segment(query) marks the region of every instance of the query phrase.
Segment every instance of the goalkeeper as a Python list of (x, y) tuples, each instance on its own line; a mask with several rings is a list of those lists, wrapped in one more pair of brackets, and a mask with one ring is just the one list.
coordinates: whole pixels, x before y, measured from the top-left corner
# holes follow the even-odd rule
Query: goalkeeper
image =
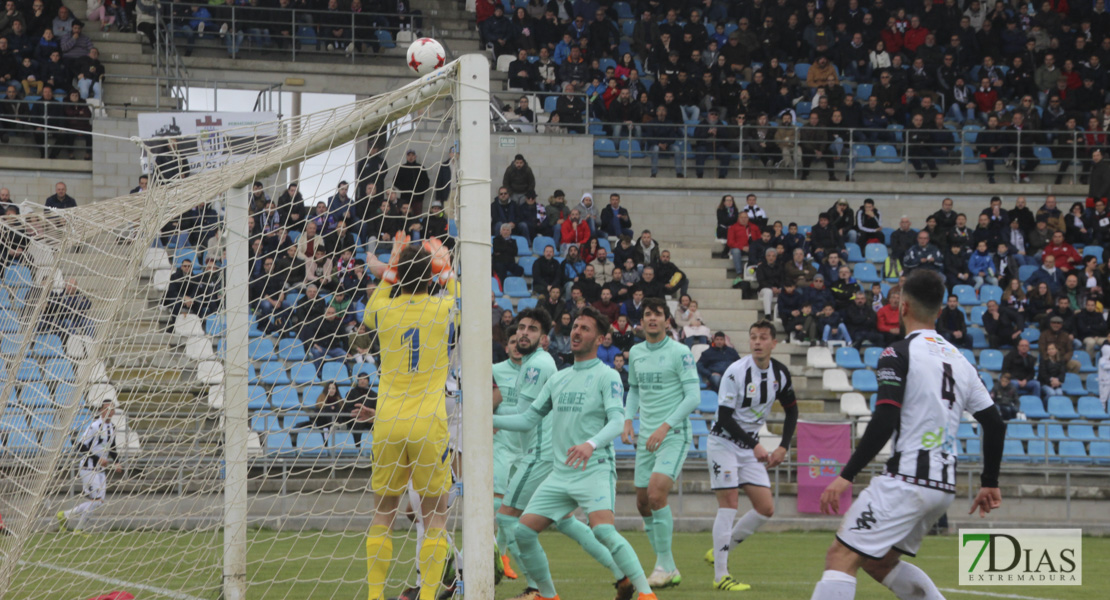
[[(389, 266), (370, 256), (370, 269), (382, 282), (370, 299), (365, 315), (365, 324), (378, 332), (381, 349), (381, 375), (374, 432), (371, 486), (377, 505), (367, 540), (369, 600), (382, 600), (392, 560), (392, 541), (390, 534), (400, 500), (410, 479), (420, 499), (420, 510), (427, 528), (417, 561), (423, 578), (419, 600), (435, 600), (450, 547), (446, 529), (447, 495), (452, 483), (444, 389), (448, 373), (449, 329), (453, 321), (456, 287), (448, 253), (430, 239), (423, 247), (407, 245), (407, 239), (397, 239)], [(428, 294), (433, 279), (445, 284), (448, 294), (434, 297)], [(355, 411), (356, 421), (368, 420), (369, 410), (360, 406)]]

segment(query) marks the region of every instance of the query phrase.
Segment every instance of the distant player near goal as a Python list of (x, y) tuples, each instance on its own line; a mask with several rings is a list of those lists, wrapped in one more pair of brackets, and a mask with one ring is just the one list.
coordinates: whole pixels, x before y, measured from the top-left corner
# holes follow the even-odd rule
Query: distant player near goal
[[(643, 301), (643, 326), (647, 341), (632, 346), (629, 359), (629, 387), (622, 440), (630, 444), (636, 439), (636, 456), (634, 476), (638, 509), (644, 521), (648, 538), (656, 554), (656, 566), (647, 580), (654, 589), (678, 585), (682, 580), (672, 553), (673, 521), (668, 496), (681, 470), (692, 441), (692, 432), (689, 416), (697, 408), (700, 398), (700, 386), (693, 356), (689, 347), (666, 336), (666, 325), (670, 315), (666, 302), (659, 298), (648, 298)], [(633, 420), (639, 416), (641, 436), (634, 435)]]
[[(389, 266), (370, 257), (371, 271), (383, 281), (369, 301), (364, 317), (367, 326), (377, 331), (381, 347), (381, 376), (374, 431), (371, 485), (377, 504), (367, 540), (369, 600), (382, 600), (392, 560), (392, 541), (390, 534), (400, 500), (410, 480), (420, 498), (420, 510), (427, 528), (417, 561), (422, 578), (420, 600), (436, 600), (450, 546), (446, 529), (446, 499), (452, 483), (444, 389), (448, 375), (449, 330), (453, 326), (456, 282), (450, 275), (449, 257), (445, 260), (418, 246), (411, 246), (397, 240)], [(446, 283), (448, 294), (435, 297), (428, 295), (435, 278)], [(361, 407), (354, 412), (357, 421), (369, 420), (369, 412)]]
[(123, 469), (117, 461), (116, 432), (115, 426), (111, 421), (115, 411), (112, 401), (104, 401), (101, 406), (98, 418), (88, 425), (81, 436), (78, 451), (81, 457), (79, 473), (82, 484), (82, 491), (85, 501), (70, 510), (58, 512), (56, 516), (61, 533), (66, 531), (70, 520), (75, 518), (74, 533), (82, 533), (88, 516), (95, 510), (103, 506), (106, 492), (107, 469), (112, 468), (117, 474)]
[(1006, 427), (977, 371), (960, 352), (933, 329), (946, 294), (944, 279), (931, 270), (917, 270), (905, 279), (898, 311), (907, 336), (881, 352), (877, 370), (879, 389), (875, 413), (850, 460), (821, 496), (822, 512), (837, 514), (841, 493), (850, 489), (855, 476), (873, 459), (894, 433), (893, 453), (881, 476), (874, 478), (849, 509), (826, 556), (825, 570), (813, 593), (812, 600), (849, 600), (855, 597), (856, 573), (860, 567), (901, 599), (944, 600), (936, 586), (920, 568), (900, 560), (901, 555), (915, 556), (929, 527), (946, 512), (956, 493), (957, 434), (962, 413), (969, 410), (982, 427), (984, 460), (980, 489), (969, 514), (978, 509), (982, 517), (1001, 505), (998, 477)]
[[(493, 365), (493, 408), (495, 414), (514, 414), (518, 412), (517, 404), (516, 383), (523, 358), (517, 346), (517, 325), (512, 325), (507, 332), (507, 343), (505, 347), (508, 359)], [(500, 509), (510, 480), (524, 456), (520, 433), (515, 432), (499, 431), (494, 434), (493, 448), (494, 511), (496, 516)], [(509, 544), (515, 533), (511, 528), (498, 527), (496, 533), (498, 549), (502, 554), (499, 558), (506, 578), (517, 579), (517, 575), (510, 567)]]
[[(734, 592), (747, 590), (751, 587), (732, 578), (727, 567), (730, 549), (741, 543), (773, 516), (774, 506), (768, 470), (782, 463), (787, 456), (797, 421), (798, 410), (790, 373), (786, 366), (770, 357), (777, 344), (774, 325), (764, 319), (749, 327), (749, 342), (751, 354), (733, 363), (723, 374), (719, 391), (717, 419), (707, 442), (707, 455), (711, 485), (716, 494), (719, 507), (713, 527), (713, 547), (706, 555), (706, 560), (714, 564), (714, 587), (719, 590)], [(759, 442), (759, 433), (776, 399), (784, 409), (785, 417), (780, 445), (769, 453)], [(753, 507), (734, 523), (740, 489), (744, 490)]]

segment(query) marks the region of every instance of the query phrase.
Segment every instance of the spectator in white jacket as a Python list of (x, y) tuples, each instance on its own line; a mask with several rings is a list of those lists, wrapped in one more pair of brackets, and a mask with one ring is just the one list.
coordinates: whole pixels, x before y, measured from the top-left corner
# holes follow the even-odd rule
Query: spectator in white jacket
[(1101, 355), (1098, 365), (1098, 381), (1100, 398), (1104, 412), (1106, 411), (1110, 402), (1110, 341), (1102, 346)]
[(579, 204), (575, 207), (579, 212), (582, 220), (588, 224), (592, 234), (596, 234), (599, 217), (599, 213), (596, 207), (591, 192), (585, 192), (582, 196)]

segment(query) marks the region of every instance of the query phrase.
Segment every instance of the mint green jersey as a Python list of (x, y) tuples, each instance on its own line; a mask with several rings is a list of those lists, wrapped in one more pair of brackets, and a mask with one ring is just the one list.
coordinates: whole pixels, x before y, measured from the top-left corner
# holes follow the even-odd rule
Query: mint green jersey
[[(517, 414), (526, 412), (540, 394), (548, 379), (559, 371), (554, 359), (547, 351), (538, 348), (531, 354), (524, 357), (518, 372), (515, 386)], [(532, 430), (521, 434), (522, 450), (530, 454), (531, 459), (544, 461), (552, 459), (551, 448), (551, 419), (545, 419)], [(513, 414), (507, 412), (501, 414)]]
[[(516, 380), (521, 367), (510, 360), (505, 360), (492, 366), (493, 379), (501, 394), (502, 400), (494, 414), (516, 414), (520, 411), (517, 405)], [(503, 449), (519, 455), (524, 451), (521, 436), (518, 432), (498, 431), (494, 436), (495, 449)]]
[(638, 408), (641, 435), (649, 436), (665, 422), (674, 430), (684, 430), (689, 428), (689, 414), (696, 409), (700, 399), (700, 383), (691, 349), (667, 336), (662, 341), (657, 343), (641, 342), (631, 347), (628, 367), (630, 392), (629, 401), (625, 409), (625, 419), (634, 419)]
[(530, 410), (551, 421), (551, 449), (554, 465), (553, 474), (576, 475), (584, 472), (580, 469), (573, 469), (565, 464), (568, 449), (593, 438), (597, 446), (589, 461), (585, 472), (608, 471), (613, 469), (614, 454), (611, 437), (597, 439), (611, 419), (619, 423), (614, 431), (618, 436), (623, 418), (624, 388), (618, 373), (598, 359), (588, 361), (575, 363), (573, 367), (558, 372), (549, 379), (540, 394), (533, 403)]

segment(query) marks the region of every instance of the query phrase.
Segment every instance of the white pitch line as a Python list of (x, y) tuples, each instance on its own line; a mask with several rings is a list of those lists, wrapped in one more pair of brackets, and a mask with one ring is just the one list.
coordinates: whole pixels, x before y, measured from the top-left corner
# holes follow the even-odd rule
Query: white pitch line
[(91, 572), (45, 563), (20, 560), (17, 564), (24, 566), (43, 568), (57, 571), (72, 575), (93, 579), (109, 585), (125, 587), (146, 591), (176, 600), (205, 600), (198, 597), (184, 593), (139, 583), (132, 582), (111, 577), (107, 577)]
[(940, 591), (950, 593), (987, 597), (1013, 599), (1018, 600), (1053, 600), (1048, 598), (1025, 596), (1020, 595), (978, 591), (974, 591), (966, 589), (944, 588), (940, 588)]

